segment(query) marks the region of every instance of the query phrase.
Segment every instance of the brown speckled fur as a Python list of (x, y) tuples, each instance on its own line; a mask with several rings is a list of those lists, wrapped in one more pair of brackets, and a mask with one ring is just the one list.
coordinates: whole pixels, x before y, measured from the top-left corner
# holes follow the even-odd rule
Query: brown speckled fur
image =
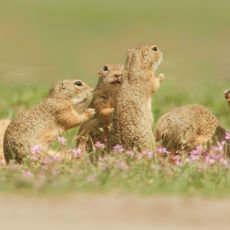
[(116, 96), (116, 91), (120, 86), (121, 82), (121, 78), (123, 70), (123, 65), (117, 64), (108, 64), (103, 67), (99, 73), (99, 77), (97, 85), (95, 89), (94, 96), (91, 103), (89, 107), (95, 109), (96, 113), (94, 118), (86, 122), (81, 125), (78, 133), (77, 144), (83, 151), (87, 150), (88, 151), (93, 151), (93, 144), (99, 141), (107, 145), (108, 135), (109, 137), (110, 128), (112, 120), (112, 116), (114, 104), (114, 99)]
[(155, 77), (155, 71), (159, 64), (161, 63), (163, 56), (158, 47), (154, 45), (145, 45), (138, 48), (132, 49), (128, 51), (128, 55), (122, 78), (122, 83), (121, 87), (118, 91), (115, 99), (115, 103), (113, 119), (113, 123), (110, 140), (110, 147), (118, 144), (122, 145), (126, 149), (137, 149), (138, 151), (147, 150), (152, 150), (154, 147), (154, 142), (152, 130), (153, 116), (151, 106), (151, 95), (158, 90), (160, 86), (160, 82), (163, 80), (163, 76)]
[(201, 105), (195, 104), (191, 104), (173, 109), (167, 113), (161, 116), (157, 123), (156, 128), (156, 140), (158, 144), (164, 146), (169, 150), (173, 152), (184, 150), (189, 151), (195, 147), (195, 146), (205, 144), (214, 139), (216, 134), (217, 139), (223, 138), (224, 130), (220, 125), (218, 120), (215, 115), (210, 112), (207, 108)]
[(3, 160), (4, 161), (5, 157), (4, 159), (3, 146), (3, 141), (5, 132), (7, 128), (11, 121), (10, 119), (3, 119), (1, 120), (0, 121), (0, 160)]
[[(9, 124), (4, 137), (4, 154), (7, 163), (14, 158), (19, 164), (26, 155), (30, 153), (33, 146), (40, 144), (44, 151), (48, 151), (51, 143), (56, 137), (69, 129), (74, 127), (92, 117), (95, 113), (93, 109), (89, 109), (80, 115), (76, 110), (80, 107), (86, 107), (86, 101), (92, 90), (90, 87), (80, 80), (64, 80), (56, 83), (54, 87), (49, 92), (48, 96), (38, 105), (31, 109), (20, 114)], [(75, 82), (81, 82), (82, 86), (77, 86)]]

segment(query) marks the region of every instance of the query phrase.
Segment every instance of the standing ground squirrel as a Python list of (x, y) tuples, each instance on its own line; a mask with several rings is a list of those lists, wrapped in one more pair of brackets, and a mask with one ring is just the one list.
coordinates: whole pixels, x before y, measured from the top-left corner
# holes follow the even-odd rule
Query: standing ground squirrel
[(95, 117), (92, 119), (87, 121), (81, 125), (78, 134), (78, 139), (77, 144), (83, 151), (87, 150), (88, 151), (93, 151), (93, 145), (98, 141), (107, 145), (108, 138), (110, 130), (112, 119), (112, 115), (114, 108), (114, 99), (116, 96), (117, 89), (120, 87), (121, 82), (121, 78), (124, 66), (119, 64), (108, 64), (103, 67), (99, 73), (99, 77), (97, 85), (94, 91), (94, 96), (90, 105), (89, 106), (90, 108), (94, 108), (96, 112)]
[(165, 147), (173, 153), (175, 153), (182, 150), (189, 151), (196, 147), (196, 146), (204, 144), (215, 139), (220, 140), (224, 138), (225, 130), (220, 126), (219, 121), (215, 115), (210, 112), (207, 108), (201, 105), (195, 104), (184, 105), (184, 106), (173, 109), (167, 113), (161, 116), (158, 121), (156, 127), (156, 141), (161, 145)]
[(134, 148), (140, 151), (145, 150), (152, 150), (154, 147), (154, 140), (152, 130), (153, 118), (151, 106), (152, 103), (151, 98), (154, 92), (158, 90), (160, 86), (160, 83), (164, 78), (163, 74), (158, 77), (155, 76), (155, 71), (160, 64), (163, 58), (162, 53), (156, 45), (144, 45), (139, 48), (129, 49), (128, 54), (122, 77), (122, 83), (116, 95), (113, 118), (113, 123), (110, 140), (110, 147), (118, 144), (122, 145), (126, 149), (132, 149)]
[(225, 89), (224, 95), (227, 102), (229, 106), (230, 109), (230, 89), (226, 90)]
[(49, 148), (52, 142), (57, 136), (70, 129), (84, 122), (95, 115), (94, 109), (88, 109), (80, 115), (76, 110), (80, 108), (83, 109), (87, 106), (87, 99), (91, 94), (92, 90), (90, 87), (80, 80), (64, 80), (56, 83), (53, 88), (49, 91), (48, 96), (42, 100), (40, 104), (33, 108), (16, 116), (7, 128), (4, 138), (4, 154), (7, 163), (13, 159), (20, 163), (27, 154), (30, 153), (33, 146), (40, 145), (43, 151), (48, 151)]
[(0, 120), (0, 162), (1, 160), (4, 161), (3, 145), (3, 141), (5, 132), (7, 128), (11, 121), (10, 119), (4, 119)]

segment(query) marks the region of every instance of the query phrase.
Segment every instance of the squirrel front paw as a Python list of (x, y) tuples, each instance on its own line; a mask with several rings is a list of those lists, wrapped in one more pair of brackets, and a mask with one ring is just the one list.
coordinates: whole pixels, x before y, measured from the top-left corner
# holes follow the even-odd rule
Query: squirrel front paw
[(114, 112), (114, 108), (105, 108), (101, 110), (101, 114), (104, 116), (107, 116), (113, 113)]
[(165, 74), (164, 73), (160, 73), (157, 77), (160, 81), (161, 82), (165, 80)]
[(89, 108), (85, 110), (84, 113), (88, 118), (90, 118), (94, 117), (95, 113), (96, 113), (95, 109), (91, 108)]

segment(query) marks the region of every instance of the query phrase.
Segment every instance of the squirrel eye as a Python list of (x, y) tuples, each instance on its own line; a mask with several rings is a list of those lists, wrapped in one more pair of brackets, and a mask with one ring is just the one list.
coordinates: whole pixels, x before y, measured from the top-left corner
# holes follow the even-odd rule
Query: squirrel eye
[(109, 70), (108, 66), (104, 66), (103, 69), (104, 71), (108, 71)]
[(158, 51), (158, 50), (157, 46), (155, 46), (151, 49), (154, 51)]
[(74, 84), (78, 86), (82, 86), (82, 82), (80, 81), (76, 81)]

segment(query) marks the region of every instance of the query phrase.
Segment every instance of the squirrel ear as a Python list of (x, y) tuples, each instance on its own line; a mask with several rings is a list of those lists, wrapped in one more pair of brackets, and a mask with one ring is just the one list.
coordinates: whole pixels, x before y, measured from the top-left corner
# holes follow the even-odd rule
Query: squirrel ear
[(64, 84), (63, 82), (61, 85), (61, 89), (65, 89)]

